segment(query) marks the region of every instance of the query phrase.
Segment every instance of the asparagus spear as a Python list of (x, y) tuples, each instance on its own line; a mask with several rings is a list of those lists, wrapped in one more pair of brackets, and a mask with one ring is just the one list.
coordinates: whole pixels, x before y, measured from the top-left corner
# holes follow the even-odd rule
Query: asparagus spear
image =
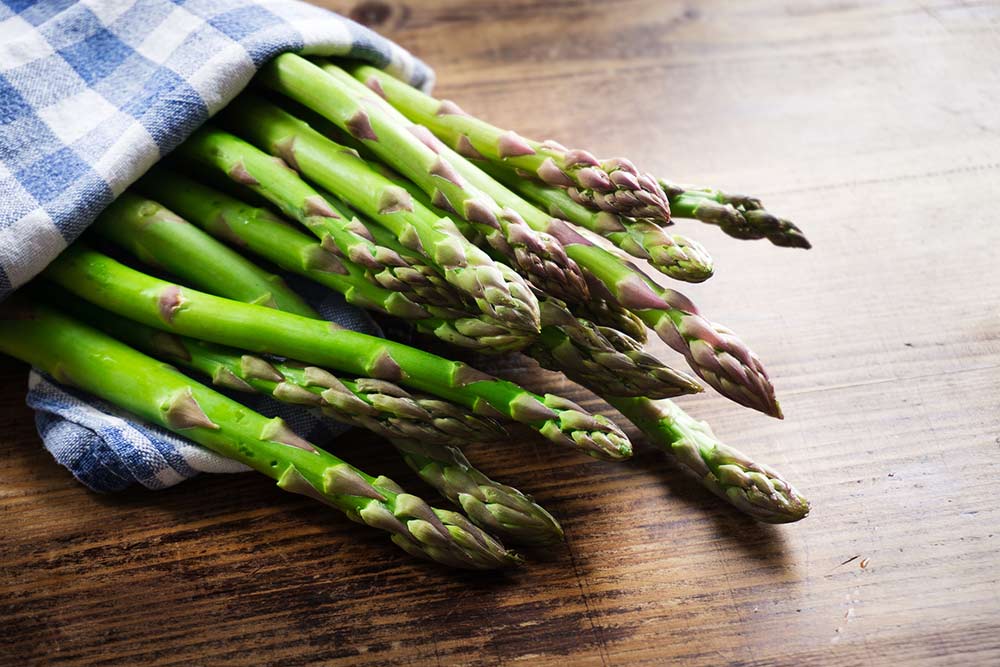
[(744, 195), (725, 193), (716, 189), (677, 185), (661, 179), (660, 183), (668, 196), (674, 216), (680, 218), (693, 218), (705, 223), (719, 226), (722, 231), (731, 237), (748, 240), (766, 238), (776, 246), (808, 249), (812, 246), (801, 230), (794, 223), (768, 212), (758, 198)]
[(605, 396), (608, 401), (642, 430), (653, 444), (674, 455), (680, 464), (695, 474), (704, 486), (720, 497), (762, 522), (773, 523), (797, 522), (809, 513), (809, 502), (776, 471), (751, 459), (739, 451), (720, 442), (708, 425), (689, 416), (669, 400), (654, 401), (647, 398), (620, 398)]
[[(780, 418), (781, 412), (771, 383), (759, 359), (733, 332), (702, 317), (692, 302), (681, 293), (660, 287), (633, 265), (596, 246), (560, 219), (550, 217), (511, 191), (448, 147), (430, 132), (421, 135), (426, 145), (444, 156), (465, 179), (491, 196), (502, 205), (517, 211), (531, 227), (550, 232), (562, 241), (569, 255), (596, 280), (590, 284), (597, 297), (615, 301), (632, 311), (670, 346), (684, 355), (694, 372), (722, 394), (743, 405)], [(391, 102), (396, 102), (393, 93), (399, 86), (385, 85), (381, 90)], [(433, 122), (426, 114), (414, 112), (412, 120)]]
[(513, 488), (492, 480), (473, 467), (458, 448), (409, 439), (393, 439), (393, 444), (402, 455), (407, 463), (422, 479), (463, 510), (476, 525), (498, 535), (514, 544), (530, 546), (544, 546), (563, 540), (563, 531), (557, 521), (546, 511), (528, 496)]
[(449, 221), (414, 203), (408, 194), (383, 178), (352, 153), (319, 135), (304, 123), (275, 107), (245, 94), (228, 108), (226, 119), (238, 132), (272, 153), (283, 157), (286, 162), (326, 189), (336, 193), (379, 224), (392, 231), (403, 244), (424, 254), (438, 266), (449, 283), (474, 300), (481, 312), (495, 320), (529, 333), (538, 333), (537, 301), (521, 277), (504, 264), (494, 262), (482, 251), (467, 241)]
[(266, 85), (308, 107), (333, 122), (369, 147), (384, 160), (396, 167), (444, 208), (454, 212), (475, 225), (493, 248), (502, 253), (516, 269), (542, 291), (574, 301), (587, 299), (587, 284), (575, 263), (567, 257), (560, 243), (549, 235), (532, 230), (515, 212), (506, 210), (455, 173), (448, 161), (427, 148), (400, 123), (379, 106), (366, 104), (353, 89), (355, 81), (344, 72), (339, 78), (334, 67), (325, 72), (314, 64), (294, 54), (287, 53), (278, 57), (262, 69), (260, 77)]
[(588, 387), (599, 387), (600, 391), (622, 396), (646, 396), (656, 398), (665, 398), (699, 392), (703, 389), (691, 377), (665, 366), (660, 360), (642, 351), (642, 345), (619, 331), (605, 327), (599, 327), (584, 319), (575, 317), (561, 301), (549, 298), (541, 301), (543, 331), (539, 339), (526, 351), (543, 367), (564, 373), (569, 379)]
[(648, 261), (654, 268), (673, 278), (689, 282), (701, 282), (712, 276), (714, 263), (706, 250), (696, 241), (680, 235), (670, 235), (659, 226), (647, 220), (634, 220), (621, 215), (605, 211), (593, 211), (575, 201), (565, 190), (542, 183), (497, 166), (478, 164), (482, 169), (505, 185), (533, 202), (554, 217), (570, 221), (596, 234), (601, 235), (632, 256)]
[(538, 142), (526, 139), (511, 131), (505, 131), (467, 114), (453, 102), (436, 100), (377, 70), (357, 63), (346, 67), (353, 76), (387, 99), (415, 122), (421, 123), (440, 136), (447, 135), (453, 148), (468, 157), (524, 170), (547, 184), (565, 189), (574, 200), (594, 210), (601, 210), (636, 218), (649, 218), (664, 222), (669, 221), (670, 211), (664, 192), (654, 178), (638, 171), (629, 160), (618, 158), (601, 162), (588, 152), (580, 150), (570, 150), (553, 141)]
[(468, 513), (473, 523), (517, 544), (542, 545), (561, 540), (563, 532), (551, 515), (522, 492), (493, 480), (474, 468), (459, 451), (446, 445), (501, 441), (510, 436), (495, 420), (475, 414), (452, 403), (408, 392), (395, 383), (369, 378), (350, 379), (337, 376), (321, 368), (271, 360), (215, 344), (164, 332), (113, 314), (69, 296), (57, 300), (66, 312), (145, 352), (204, 374), (216, 385), (239, 391), (253, 391), (271, 396), (280, 401), (315, 409), (335, 420), (372, 431), (392, 441), (407, 463), (428, 483)]
[[(639, 344), (645, 343), (647, 339), (646, 326), (640, 318), (613, 300), (599, 299), (591, 299), (584, 303), (562, 304), (575, 315), (596, 325), (612, 328)], [(410, 193), (414, 200), (429, 207), (433, 207), (422, 191), (383, 163), (379, 162), (376, 157), (366, 153), (367, 149), (359, 143), (355, 142), (349, 137), (337, 137), (344, 140), (345, 144), (357, 149), (370, 165), (384, 176)], [(464, 221), (453, 220), (462, 232), (469, 237), (474, 231), (463, 226)], [(335, 131), (335, 127), (323, 126), (322, 132)], [(442, 211), (443, 216), (448, 214)]]
[[(216, 238), (242, 246), (287, 270), (304, 276), (344, 294), (349, 302), (413, 321), (419, 330), (452, 344), (485, 352), (519, 350), (532, 341), (535, 336), (491, 319), (466, 315), (451, 309), (414, 303), (409, 297), (420, 298), (417, 291), (408, 296), (371, 284), (361, 275), (362, 269), (348, 260), (335, 257), (310, 238), (284, 223), (266, 210), (252, 207), (191, 180), (155, 167), (150, 175), (140, 183), (140, 187), (165, 202)], [(224, 264), (218, 263), (205, 281), (191, 271), (193, 262), (184, 261), (173, 267), (174, 274), (191, 281), (193, 285), (217, 295), (240, 300), (237, 276)], [(147, 253), (171, 252), (165, 247), (171, 242), (182, 244), (178, 250), (187, 256), (196, 244), (192, 239), (169, 239), (162, 235), (155, 242), (146, 242)], [(218, 243), (209, 238), (198, 238), (196, 247), (207, 248)], [(140, 226), (130, 231), (132, 237), (141, 237), (145, 231)]]
[(165, 332), (119, 316), (63, 293), (50, 297), (65, 313), (91, 325), (143, 352), (195, 371), (211, 379), (212, 384), (237, 391), (250, 391), (268, 395), (279, 401), (316, 409), (336, 421), (367, 429), (387, 438), (404, 438), (439, 444), (463, 444), (469, 442), (496, 442), (508, 437), (506, 430), (495, 420), (475, 414), (460, 406), (425, 395), (414, 395), (394, 383), (370, 378), (352, 378), (339, 377), (324, 369), (287, 361), (269, 360), (228, 347)]
[[(104, 210), (92, 227), (96, 232), (128, 250), (147, 264), (176, 273), (177, 266), (185, 266), (196, 285), (212, 281), (218, 276), (217, 267), (225, 265), (232, 278), (232, 298), (262, 305), (309, 317), (316, 317), (315, 311), (310, 307), (276, 275), (263, 270), (234, 251), (219, 244), (203, 243), (204, 233), (192, 226), (158, 203), (126, 191)], [(189, 255), (192, 247), (199, 247), (199, 261), (192, 262)], [(147, 246), (158, 248), (154, 254)]]
[(600, 415), (591, 415), (566, 399), (553, 395), (537, 396), (512, 383), (496, 379), (459, 362), (450, 361), (415, 348), (344, 329), (330, 323), (217, 297), (144, 275), (78, 243), (68, 249), (43, 272), (45, 276), (80, 297), (113, 312), (157, 328), (258, 353), (271, 353), (346, 372), (400, 383), (473, 409), (479, 415), (506, 417), (528, 425), (553, 442), (572, 447), (598, 458), (625, 459), (632, 453), (628, 440), (614, 424)]
[(598, 299), (585, 304), (576, 304), (568, 306), (573, 314), (590, 321), (596, 325), (614, 329), (640, 344), (647, 343), (647, 328), (642, 320), (629, 310), (613, 300), (602, 300)]
[[(551, 296), (541, 295), (539, 299), (542, 325), (541, 335), (526, 352), (544, 367), (563, 372), (571, 379), (585, 385), (592, 381), (607, 389), (613, 386), (617, 395), (663, 398), (698, 392), (703, 390), (692, 378), (666, 366), (658, 359), (642, 351), (641, 343), (614, 329), (601, 328), (572, 314), (565, 303)], [(374, 167), (387, 178), (411, 194), (414, 200), (426, 206), (431, 206), (424, 193), (383, 165), (375, 163)], [(463, 228), (464, 221), (455, 221), (464, 234), (469, 232)], [(638, 325), (644, 336), (645, 329), (640, 320)]]
[[(230, 348), (161, 331), (96, 308), (87, 302), (66, 298), (62, 307), (84, 321), (96, 323), (106, 332), (146, 352), (207, 375), (214, 384), (231, 389), (264, 393), (282, 401), (316, 409), (338, 421), (364, 428), (391, 440), (411, 467), (444, 496), (467, 511), (474, 524), (519, 544), (541, 545), (560, 540), (563, 534), (556, 520), (522, 492), (492, 480), (472, 466), (459, 451), (445, 445), (498, 441), (509, 437), (496, 421), (473, 413), (454, 404), (427, 396), (411, 394), (395, 383), (370, 378), (342, 379), (323, 369), (268, 360)], [(216, 273), (238, 287), (241, 280), (216, 266)], [(211, 256), (201, 251), (208, 244), (192, 243), (200, 258)], [(197, 198), (200, 194), (195, 187), (183, 191)], [(155, 259), (160, 249), (156, 247), (150, 255)], [(159, 185), (168, 179), (155, 178)]]
[(229, 176), (233, 180), (259, 194), (292, 219), (298, 220), (321, 240), (324, 248), (364, 268), (366, 276), (376, 285), (406, 294), (417, 292), (423, 303), (442, 306), (461, 305), (461, 301), (456, 291), (445, 283), (429, 281), (423, 273), (413, 269), (405, 257), (391, 249), (377, 244), (361, 221), (323, 197), (281, 161), (232, 135), (209, 127), (202, 127), (177, 150), (180, 155)]
[(15, 298), (0, 308), (0, 350), (38, 367), (64, 383), (73, 385), (246, 465), (272, 478), (286, 491), (306, 495), (343, 511), (352, 520), (389, 532), (394, 542), (409, 553), (457, 568), (492, 569), (515, 566), (520, 558), (457, 513), (433, 508), (386, 477), (372, 477), (297, 436), (279, 419), (269, 419), (109, 337), (50, 308)]

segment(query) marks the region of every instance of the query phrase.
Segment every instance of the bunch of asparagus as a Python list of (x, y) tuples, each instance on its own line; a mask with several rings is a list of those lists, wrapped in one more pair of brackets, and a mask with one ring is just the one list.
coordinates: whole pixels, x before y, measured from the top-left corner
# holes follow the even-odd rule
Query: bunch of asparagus
[[(326, 502), (356, 521), (387, 531), (398, 546), (415, 555), (456, 567), (487, 569), (515, 566), (521, 559), (500, 542), (537, 547), (563, 539), (559, 523), (526, 494), (491, 479), (469, 462), (460, 449), (464, 443), (504, 441), (509, 422), (520, 422), (554, 444), (606, 460), (629, 458), (632, 444), (618, 425), (559, 396), (539, 395), (460, 363), (399, 343), (350, 331), (323, 320), (271, 267), (297, 274), (339, 293), (351, 304), (410, 323), (416, 332), (479, 353), (522, 352), (601, 396), (718, 496), (762, 522), (798, 521), (808, 513), (808, 503), (779, 473), (721, 442), (669, 399), (703, 390), (697, 378), (741, 405), (781, 418), (773, 387), (760, 360), (732, 331), (705, 318), (688, 298), (648, 277), (632, 259), (640, 260), (672, 279), (698, 283), (713, 275), (712, 259), (701, 245), (669, 229), (675, 217), (716, 225), (736, 239), (766, 238), (778, 246), (810, 247), (797, 226), (768, 212), (756, 198), (673, 184), (640, 171), (626, 158), (603, 160), (552, 141), (535, 142), (472, 117), (451, 101), (439, 101), (370, 66), (307, 59), (286, 53), (263, 68), (253, 87), (107, 208), (84, 240), (71, 247), (42, 274), (49, 286), (29, 290), (0, 308), (0, 350), (26, 360), (52, 375), (272, 477), (281, 488)], [(386, 437), (424, 481), (462, 511), (436, 509), (385, 477), (369, 475), (296, 435), (280, 419), (268, 419), (203, 383), (234, 392), (259, 392)], [(685, 358), (694, 376), (670, 367), (643, 349), (648, 327)]]

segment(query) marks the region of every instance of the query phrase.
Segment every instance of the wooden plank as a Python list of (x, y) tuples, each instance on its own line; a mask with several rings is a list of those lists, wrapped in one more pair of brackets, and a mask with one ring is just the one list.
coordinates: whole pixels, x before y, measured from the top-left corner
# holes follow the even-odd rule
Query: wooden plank
[[(815, 504), (812, 517), (792, 527), (759, 526), (717, 502), (656, 451), (641, 445), (628, 465), (600, 463), (554, 450), (535, 440), (470, 449), (470, 457), (495, 476), (530, 492), (563, 521), (568, 540), (510, 575), (457, 574), (413, 561), (369, 531), (249, 475), (199, 478), (169, 490), (100, 496), (85, 491), (42, 450), (23, 400), (25, 368), (0, 361), (0, 658), (2, 664), (133, 664), (530, 665), (787, 664), (868, 665), (992, 664), (1000, 661), (999, 511), (993, 491), (1000, 472), (1000, 232), (994, 206), (1000, 168), (1000, 11), (995, 3), (895, 0), (868, 3), (758, 0), (688, 4), (667, 0), (526, 2), (435, 0), (411, 2), (326, 3), (378, 22), (375, 26), (436, 66), (440, 93), (499, 123), (610, 155), (622, 153), (671, 178), (760, 193), (772, 208), (801, 222), (816, 246), (808, 253), (734, 241), (713, 229), (681, 221), (675, 227), (709, 245), (720, 269), (712, 282), (683, 288), (708, 315), (741, 333), (769, 365), (788, 417), (781, 423), (739, 408), (709, 392), (681, 403), (711, 423), (722, 438), (785, 471)], [(373, 438), (354, 434), (332, 446), (361, 465), (422, 489), (391, 451)], [(500, 371), (539, 390), (556, 391), (613, 416), (607, 405), (531, 363), (501, 360)], [(661, 343), (655, 352), (676, 359)]]

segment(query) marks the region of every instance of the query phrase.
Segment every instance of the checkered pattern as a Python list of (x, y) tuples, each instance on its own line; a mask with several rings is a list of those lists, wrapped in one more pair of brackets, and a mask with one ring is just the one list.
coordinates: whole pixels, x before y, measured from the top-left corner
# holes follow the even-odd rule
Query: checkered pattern
[(233, 98), (262, 64), (283, 51), (351, 57), (366, 60), (420, 86), (430, 86), (433, 74), (401, 48), (344, 17), (292, 0), (0, 0), (0, 300), (32, 278), (74, 240), (117, 195)]

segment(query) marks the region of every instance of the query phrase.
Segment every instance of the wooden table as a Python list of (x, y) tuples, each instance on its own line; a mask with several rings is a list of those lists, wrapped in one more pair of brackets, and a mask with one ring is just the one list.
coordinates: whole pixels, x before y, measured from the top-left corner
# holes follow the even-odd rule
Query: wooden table
[[(6, 360), (0, 378), (0, 663), (453, 665), (806, 664), (997, 664), (1000, 659), (1000, 514), (996, 501), (1000, 463), (1000, 240), (996, 200), (1000, 190), (1000, 13), (995, 3), (949, 0), (862, 2), (486, 1), (370, 2), (334, 2), (424, 57), (438, 69), (440, 93), (504, 126), (590, 148), (600, 155), (628, 154), (647, 169), (682, 180), (754, 192), (805, 227), (816, 247), (808, 253), (730, 239), (713, 229), (682, 221), (676, 228), (711, 246), (719, 267), (715, 280), (685, 289), (709, 315), (739, 331), (768, 363), (788, 417), (781, 423), (737, 407), (710, 392), (681, 402), (730, 442), (782, 470), (812, 499), (814, 512), (800, 524), (776, 528), (755, 524), (711, 497), (654, 449), (642, 445), (628, 465), (598, 463), (530, 441), (470, 453), (489, 473), (533, 493), (565, 526), (568, 540), (509, 576), (457, 574), (407, 558), (378, 535), (251, 475), (200, 478), (167, 491), (98, 496), (84, 490), (42, 450), (23, 400), (26, 369)], [(412, 475), (374, 438), (353, 434), (335, 444), (360, 464), (416, 486)], [(611, 415), (609, 407), (554, 376), (517, 361), (507, 371), (533, 388), (558, 391)]]

